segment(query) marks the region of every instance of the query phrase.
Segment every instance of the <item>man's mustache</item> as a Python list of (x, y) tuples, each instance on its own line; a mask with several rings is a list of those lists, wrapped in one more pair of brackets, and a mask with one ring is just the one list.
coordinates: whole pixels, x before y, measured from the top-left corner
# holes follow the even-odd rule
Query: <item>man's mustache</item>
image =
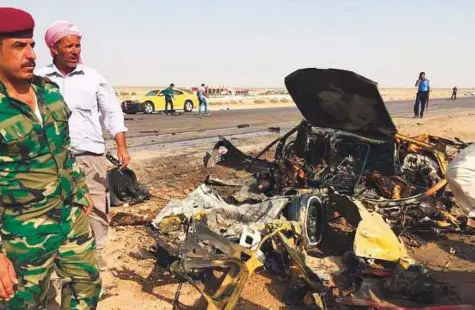
[(22, 63), (22, 68), (25, 67), (36, 67), (36, 62), (34, 61), (30, 61), (28, 62), (27, 62), (23, 64)]

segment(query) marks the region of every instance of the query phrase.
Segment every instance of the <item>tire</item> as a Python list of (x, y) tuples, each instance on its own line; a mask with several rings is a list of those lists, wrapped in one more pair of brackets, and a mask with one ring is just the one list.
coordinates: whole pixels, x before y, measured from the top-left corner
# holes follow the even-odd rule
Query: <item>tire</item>
[(322, 200), (318, 197), (313, 195), (305, 195), (296, 197), (286, 209), (284, 212), (284, 216), (290, 221), (294, 221), (299, 222), (302, 226), (304, 237), (304, 249), (309, 250), (315, 248), (322, 240), (325, 221), (324, 209)]
[(152, 114), (155, 110), (153, 103), (149, 101), (147, 101), (143, 103), (143, 112), (146, 114)]
[(194, 108), (193, 102), (190, 100), (186, 100), (184, 104), (184, 111), (187, 112), (192, 112)]

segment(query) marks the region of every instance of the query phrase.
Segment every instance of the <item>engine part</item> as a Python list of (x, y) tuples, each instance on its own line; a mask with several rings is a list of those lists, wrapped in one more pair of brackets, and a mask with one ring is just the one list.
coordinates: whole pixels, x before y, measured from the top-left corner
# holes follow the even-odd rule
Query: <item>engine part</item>
[(409, 153), (404, 159), (403, 163), (401, 167), (401, 171), (402, 177), (411, 183), (422, 187), (427, 188), (431, 187), (440, 181), (442, 179), (439, 175), (440, 168), (439, 168), (437, 163), (429, 157), (424, 155), (419, 154)]

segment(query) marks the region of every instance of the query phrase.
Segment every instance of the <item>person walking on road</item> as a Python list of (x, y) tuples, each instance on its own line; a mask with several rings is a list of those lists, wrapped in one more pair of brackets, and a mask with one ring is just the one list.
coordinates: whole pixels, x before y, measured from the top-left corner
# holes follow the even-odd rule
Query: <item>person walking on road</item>
[(210, 115), (210, 113), (208, 109), (207, 94), (205, 84), (201, 84), (197, 91), (197, 95), (199, 103), (199, 113), (201, 116), (202, 112), (202, 105), (204, 108), (204, 114), (206, 115)]
[(456, 100), (458, 88), (455, 86), (454, 86), (451, 98), (451, 100)]
[(72, 151), (81, 169), (86, 175), (86, 181), (94, 203), (94, 207), (89, 219), (94, 235), (99, 256), (100, 267), (106, 269), (107, 265), (103, 255), (103, 251), (108, 239), (110, 198), (107, 176), (109, 166), (109, 162), (106, 157), (106, 146), (103, 135), (102, 122), (117, 146), (117, 155), (123, 169), (130, 163), (130, 157), (127, 150), (125, 134), (127, 130), (124, 124), (124, 117), (117, 97), (112, 87), (102, 75), (82, 62), (81, 57), (81, 46), (82, 34), (76, 26), (66, 21), (55, 23), (48, 28), (45, 34), (45, 42), (52, 55), (52, 63), (38, 71), (39, 75), (49, 78), (59, 85), (60, 90), (72, 112), (69, 123), (71, 129)]
[(429, 101), (430, 85), (429, 81), (425, 76), (425, 72), (420, 72), (419, 77), (415, 83), (415, 87), (418, 87), (418, 90), (414, 106), (414, 118), (423, 118), (425, 109), (428, 107)]
[(70, 152), (71, 142), (68, 121), (71, 111), (66, 104), (57, 84), (48, 79), (34, 74), (36, 58), (33, 39), (34, 21), (29, 13), (13, 8), (1, 7), (0, 12), (0, 179), (1, 186), (0, 220), (0, 309), (46, 309), (48, 288), (53, 269), (64, 282), (62, 286), (61, 309), (96, 309), (102, 285), (97, 261), (95, 240), (87, 217), (92, 212), (93, 202), (86, 183), (86, 178)]
[[(165, 112), (167, 115), (171, 113), (172, 114), (175, 112), (173, 103), (174, 97), (174, 91), (173, 89), (175, 85), (172, 82), (169, 87), (163, 90), (163, 92), (162, 92), (165, 97)], [(171, 109), (169, 110), (168, 111), (168, 107), (170, 104)]]

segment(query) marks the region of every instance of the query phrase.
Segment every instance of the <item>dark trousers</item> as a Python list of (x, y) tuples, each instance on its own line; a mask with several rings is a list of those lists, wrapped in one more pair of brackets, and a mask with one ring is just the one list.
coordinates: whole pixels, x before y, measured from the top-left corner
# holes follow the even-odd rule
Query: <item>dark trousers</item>
[(451, 98), (451, 100), (455, 100), (457, 95), (457, 93), (455, 92), (453, 92)]
[(419, 91), (416, 96), (416, 98), (414, 106), (414, 116), (417, 117), (421, 117), (422, 119), (428, 100), (428, 91)]
[(165, 104), (166, 102), (165, 108), (165, 112), (167, 113), (169, 112), (168, 107), (170, 104), (171, 108), (170, 112), (172, 112), (173, 114), (174, 110), (173, 101), (171, 97), (165, 97)]

